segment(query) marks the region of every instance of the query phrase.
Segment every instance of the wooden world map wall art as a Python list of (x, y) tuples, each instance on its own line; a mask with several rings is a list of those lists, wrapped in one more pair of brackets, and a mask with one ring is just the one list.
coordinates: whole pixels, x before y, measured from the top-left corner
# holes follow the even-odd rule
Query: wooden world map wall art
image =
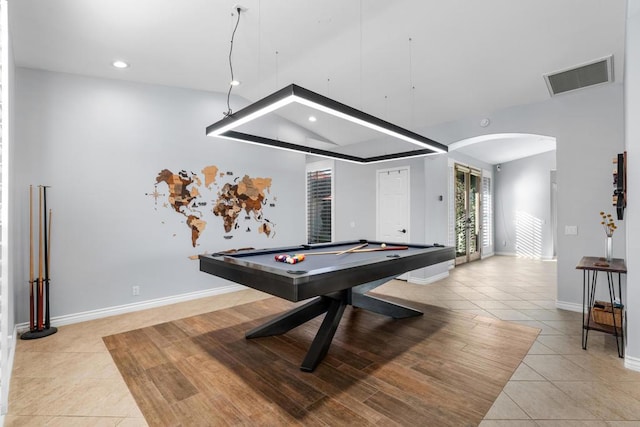
[(199, 173), (183, 170), (176, 173), (168, 169), (161, 170), (155, 179), (154, 190), (144, 194), (154, 199), (154, 209), (158, 209), (158, 201), (162, 202), (160, 208), (169, 209), (179, 215), (191, 232), (191, 245), (196, 247), (200, 238), (215, 217), (221, 217), (225, 239), (231, 239), (235, 231), (248, 232), (256, 232), (268, 238), (275, 237), (275, 224), (265, 216), (265, 209), (276, 208), (277, 197), (270, 195), (272, 178), (251, 177), (245, 174), (241, 177), (231, 171), (221, 172), (216, 165), (205, 166)]

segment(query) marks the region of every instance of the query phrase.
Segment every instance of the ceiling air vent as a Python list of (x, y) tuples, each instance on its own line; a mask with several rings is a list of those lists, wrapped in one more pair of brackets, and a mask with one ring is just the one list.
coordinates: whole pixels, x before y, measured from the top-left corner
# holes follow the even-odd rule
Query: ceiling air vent
[(571, 91), (583, 88), (613, 81), (613, 63), (612, 56), (607, 57), (575, 67), (544, 75), (545, 80), (550, 93), (552, 96)]

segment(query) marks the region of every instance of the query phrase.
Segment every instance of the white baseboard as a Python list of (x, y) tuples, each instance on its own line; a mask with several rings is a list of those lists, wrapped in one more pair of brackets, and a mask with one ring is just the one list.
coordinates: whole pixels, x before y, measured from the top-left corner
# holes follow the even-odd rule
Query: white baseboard
[(10, 347), (8, 352), (6, 364), (1, 369), (6, 369), (5, 373), (2, 377), (2, 399), (0, 411), (0, 427), (4, 422), (4, 416), (8, 410), (8, 397), (11, 377), (14, 360), (16, 344), (16, 337), (18, 336), (17, 327), (14, 327), (13, 335), (6, 337)]
[(582, 312), (583, 308), (582, 304), (578, 303), (567, 302), (561, 301), (556, 301), (556, 307), (560, 309), (576, 312)]
[[(531, 259), (538, 259), (544, 261), (555, 261), (557, 257), (551, 256), (542, 256), (542, 255), (539, 257), (534, 257), (526, 256), (526, 258)], [(496, 252), (493, 254), (497, 255), (502, 256), (519, 257), (522, 256), (515, 252)]]
[(636, 371), (640, 371), (640, 358), (632, 357), (625, 355), (625, 359), (624, 364), (625, 368)]
[(494, 252), (495, 255), (504, 256), (508, 256), (515, 257), (518, 255), (514, 252), (503, 252), (498, 251)]
[[(211, 289), (155, 299), (144, 301), (137, 303), (128, 304), (89, 311), (54, 317), (51, 318), (51, 326), (62, 326), (92, 320), (163, 306), (197, 299), (205, 297), (214, 296), (246, 289), (246, 287), (241, 285), (231, 285)], [(26, 322), (16, 325), (16, 330), (20, 332), (26, 332), (30, 325)]]
[(409, 277), (408, 282), (414, 284), (424, 285), (432, 283), (446, 278), (449, 277), (449, 270), (445, 271), (445, 272), (425, 278), (420, 278), (409, 275)]
[(481, 259), (485, 259), (493, 256), (497, 253), (494, 252), (489, 252), (491, 253), (482, 253), (481, 258)]

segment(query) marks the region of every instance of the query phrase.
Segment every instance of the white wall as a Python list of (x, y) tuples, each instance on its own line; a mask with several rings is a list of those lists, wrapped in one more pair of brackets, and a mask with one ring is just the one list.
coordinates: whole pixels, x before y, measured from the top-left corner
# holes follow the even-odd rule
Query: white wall
[(15, 337), (13, 333), (15, 324), (13, 304), (9, 304), (13, 299), (14, 292), (11, 285), (14, 281), (14, 271), (16, 239), (15, 229), (12, 222), (17, 214), (13, 206), (13, 192), (11, 186), (13, 179), (13, 169), (12, 165), (13, 153), (12, 145), (13, 137), (13, 112), (11, 107), (15, 98), (14, 87), (14, 77), (15, 67), (11, 42), (9, 38), (8, 1), (1, 1), (2, 15), (1, 23), (2, 27), (2, 82), (2, 151), (1, 155), (2, 175), (2, 200), (1, 231), (2, 237), (1, 272), (0, 335), (0, 424), (2, 424), (4, 415), (7, 414), (9, 389), (13, 360)]
[[(600, 256), (604, 253), (604, 233), (600, 225), (599, 211), (614, 211), (611, 205), (612, 187), (612, 158), (624, 150), (624, 135), (623, 86), (621, 81), (554, 97), (545, 102), (515, 107), (491, 113), (491, 127), (481, 129), (478, 124), (482, 117), (472, 117), (426, 129), (422, 129), (418, 132), (446, 144), (487, 133), (506, 133), (515, 132), (548, 135), (556, 138), (556, 144), (558, 230), (564, 231), (566, 225), (577, 225), (578, 235), (565, 235), (559, 231), (557, 240), (558, 284), (558, 305), (578, 307), (582, 300), (582, 275), (574, 268), (583, 255)], [(619, 228), (614, 238), (614, 255), (622, 258), (626, 257), (625, 221), (618, 222)], [(629, 316), (628, 330), (629, 336), (640, 333), (640, 319)], [(640, 356), (639, 347), (634, 354)]]
[[(411, 221), (409, 233), (410, 242), (418, 244), (448, 244), (449, 234), (448, 225), (448, 208), (449, 204), (448, 185), (448, 157), (459, 163), (482, 169), (490, 169), (490, 165), (459, 153), (450, 153), (446, 155), (438, 155), (366, 165), (360, 165), (344, 162), (336, 162), (335, 180), (336, 190), (335, 214), (336, 240), (365, 239), (376, 239), (376, 170), (406, 166), (410, 167), (410, 213)], [(449, 263), (443, 263), (411, 272), (409, 280), (418, 283), (427, 283), (437, 278), (441, 278), (447, 274)]]
[[(447, 243), (447, 231), (446, 227), (447, 215), (447, 161), (445, 155), (422, 158), (408, 159), (365, 165), (360, 165), (336, 161), (335, 166), (336, 191), (335, 206), (335, 216), (336, 240), (367, 239), (376, 240), (376, 171), (389, 168), (410, 167), (410, 216), (409, 239), (411, 243), (420, 244)], [(447, 262), (411, 272), (408, 280), (417, 283), (425, 283), (448, 272)], [(443, 195), (443, 201), (438, 200), (438, 195)], [(445, 220), (444, 229), (440, 220)]]
[(424, 158), (424, 173), (425, 203), (424, 220), (425, 218), (425, 242), (429, 244), (435, 243), (448, 245), (448, 237), (449, 233), (446, 224), (448, 224), (448, 208), (449, 204), (448, 197), (448, 157), (445, 155), (438, 155), (434, 156), (429, 156)]
[[(15, 93), (15, 66), (12, 45), (9, 41), (6, 46), (7, 51), (7, 64), (2, 66), (6, 68), (8, 83), (8, 105), (3, 106), (8, 118), (7, 128), (8, 140), (2, 143), (7, 145), (6, 149), (8, 156), (6, 163), (3, 158), (3, 168), (7, 168), (8, 183), (7, 205), (2, 207), (7, 209), (8, 223), (3, 225), (2, 232), (6, 230), (8, 243), (6, 262), (7, 271), (2, 273), (8, 284), (8, 301), (12, 301), (14, 297), (14, 290), (11, 284), (15, 283), (15, 268), (16, 260), (20, 258), (16, 253), (19, 243), (19, 236), (14, 225), (21, 212), (16, 207), (14, 203), (16, 193), (13, 183), (15, 179), (16, 169), (13, 165), (15, 157), (15, 130), (15, 115), (13, 110), (13, 106), (16, 98)], [(14, 307), (13, 304), (8, 304), (8, 319), (7, 332), (12, 333), (15, 323)], [(9, 2), (6, 2), (2, 5), (10, 8)], [(11, 25), (8, 21), (6, 25)], [(5, 259), (3, 252), (3, 260)]]
[[(448, 224), (448, 173), (448, 158), (453, 158), (456, 162), (482, 169), (490, 169), (490, 165), (459, 153), (450, 153), (446, 155), (438, 155), (366, 165), (359, 165), (339, 161), (335, 163), (335, 183), (336, 187), (335, 212), (336, 240), (365, 239), (376, 239), (376, 170), (406, 166), (410, 167), (410, 213), (411, 221), (409, 233), (410, 242), (418, 244), (448, 244), (449, 235)], [(426, 283), (447, 275), (449, 262), (411, 272), (409, 280), (418, 283)]]
[[(209, 289), (230, 283), (199, 271), (198, 262), (188, 259), (188, 255), (242, 247), (270, 247), (304, 243), (305, 155), (205, 137), (206, 126), (220, 119), (225, 107), (225, 95), (18, 68), (16, 78), (15, 128), (14, 188), (17, 195), (13, 206), (21, 212), (13, 223), (20, 237), (19, 262), (15, 267), (15, 304), (18, 323), (28, 320), (28, 184), (50, 185), (48, 206), (52, 208), (51, 275), (51, 309), (52, 317)], [(276, 207), (265, 207), (264, 212), (275, 225), (274, 238), (242, 229), (234, 232), (232, 240), (226, 240), (221, 218), (209, 214), (207, 226), (196, 249), (191, 246), (190, 230), (181, 215), (161, 205), (167, 197), (161, 198), (157, 207), (152, 197), (145, 194), (153, 191), (157, 173), (166, 168), (176, 173), (182, 169), (199, 173), (207, 165), (217, 165), (221, 172), (232, 171), (238, 176), (272, 177), (271, 196), (277, 198)], [(132, 285), (141, 286), (141, 296), (132, 296)], [(160, 184), (157, 191), (167, 194), (166, 184)], [(215, 191), (207, 202), (210, 210)]]
[[(424, 173), (422, 180), (424, 199), (424, 211), (418, 214), (424, 222), (424, 243), (429, 244), (436, 244), (449, 245), (448, 216), (449, 199), (448, 188), (448, 176), (449, 172), (447, 155), (428, 156), (423, 159)], [(454, 264), (452, 260), (427, 267), (413, 274), (417, 279), (413, 278), (413, 282), (430, 283), (448, 276), (449, 267)]]
[(335, 197), (334, 210), (335, 241), (341, 241), (362, 239), (375, 240), (376, 236), (376, 184), (375, 169), (368, 165), (360, 165), (339, 161), (335, 161)]
[(365, 165), (361, 165), (345, 162), (335, 161), (336, 190), (335, 213), (336, 240), (365, 239), (376, 240), (376, 170), (401, 167), (410, 167), (410, 215), (411, 221), (409, 235), (412, 243), (424, 243), (424, 206), (424, 165), (422, 159), (416, 158)]
[(555, 150), (537, 155), (501, 164), (500, 172), (494, 173), (495, 183), (495, 240), (498, 254), (518, 255), (536, 259), (549, 259), (553, 258), (550, 181), (550, 172), (556, 168), (556, 155)]
[(627, 277), (628, 289), (627, 299), (628, 333), (625, 365), (640, 371), (640, 325), (640, 273), (638, 269), (640, 265), (640, 122), (638, 118), (640, 114), (640, 4), (636, 1), (629, 0), (628, 5), (628, 13), (626, 47), (625, 94), (625, 125), (626, 147), (628, 158), (628, 165), (627, 178), (629, 183), (627, 196), (628, 208), (625, 213), (627, 228), (626, 248), (628, 273)]

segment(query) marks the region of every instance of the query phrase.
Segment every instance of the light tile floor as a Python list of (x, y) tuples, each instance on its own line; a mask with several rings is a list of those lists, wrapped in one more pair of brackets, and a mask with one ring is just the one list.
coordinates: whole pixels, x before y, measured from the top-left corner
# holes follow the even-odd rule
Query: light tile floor
[[(581, 349), (581, 314), (555, 309), (556, 283), (556, 263), (497, 256), (455, 268), (447, 279), (428, 285), (416, 285), (395, 281), (378, 288), (376, 292), (441, 306), (457, 311), (515, 322), (541, 329), (540, 335), (481, 423), (479, 427), (512, 426), (516, 427), (595, 426), (640, 426), (640, 372), (626, 370), (618, 357), (613, 336), (590, 331), (588, 351)], [(18, 340), (10, 389), (9, 410), (5, 420), (5, 426), (143, 426), (147, 425), (102, 342), (103, 336), (254, 301), (268, 296), (252, 289), (189, 302), (61, 327), (57, 334), (40, 340), (26, 341)]]

